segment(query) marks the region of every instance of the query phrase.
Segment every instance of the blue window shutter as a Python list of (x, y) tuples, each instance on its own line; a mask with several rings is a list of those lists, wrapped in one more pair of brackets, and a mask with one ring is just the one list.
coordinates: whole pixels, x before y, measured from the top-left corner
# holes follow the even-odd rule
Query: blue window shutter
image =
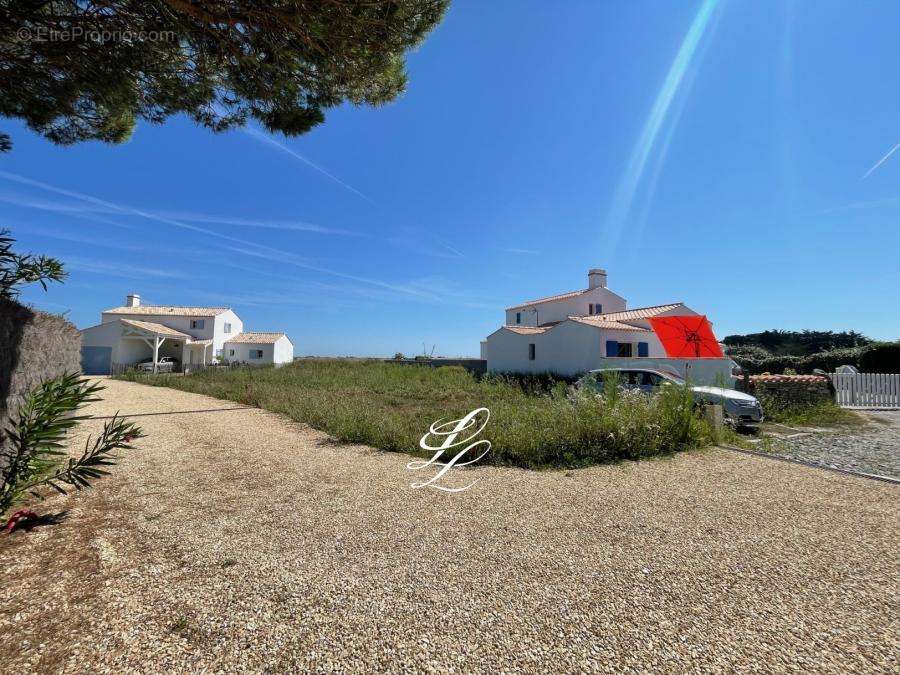
[(606, 357), (616, 357), (618, 354), (618, 342), (614, 340), (606, 340)]
[(644, 342), (638, 342), (638, 357), (647, 357), (649, 352), (648, 351), (648, 343)]

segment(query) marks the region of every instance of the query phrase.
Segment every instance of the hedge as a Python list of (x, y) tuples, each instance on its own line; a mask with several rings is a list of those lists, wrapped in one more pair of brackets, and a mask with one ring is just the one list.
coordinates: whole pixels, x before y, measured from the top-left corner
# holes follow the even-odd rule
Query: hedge
[(819, 352), (808, 356), (778, 355), (765, 355), (765, 351), (758, 347), (748, 348), (744, 346), (726, 349), (727, 354), (737, 362), (748, 374), (781, 373), (790, 368), (800, 374), (810, 374), (816, 369), (833, 373), (840, 365), (853, 365), (863, 372), (900, 373), (900, 342), (893, 343), (874, 343), (870, 345)]
[(31, 309), (14, 301), (0, 300), (0, 428), (4, 428), (7, 419), (14, 414), (27, 392), (43, 381), (57, 376), (65, 372), (80, 372), (80, 353), (81, 339), (77, 328), (64, 317)]

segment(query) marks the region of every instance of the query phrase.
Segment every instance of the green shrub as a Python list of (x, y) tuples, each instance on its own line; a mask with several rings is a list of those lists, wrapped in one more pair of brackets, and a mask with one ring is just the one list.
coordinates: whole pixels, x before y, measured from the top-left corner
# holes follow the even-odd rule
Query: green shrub
[(896, 342), (889, 342), (877, 343), (868, 347), (860, 357), (858, 367), (862, 372), (875, 373), (900, 373), (900, 341)]
[(208, 370), (187, 376), (128, 372), (121, 379), (176, 388), (263, 407), (326, 432), (339, 440), (366, 444), (385, 450), (420, 454), (417, 443), (433, 421), (457, 419), (480, 406), (491, 410), (491, 418), (483, 436), (493, 444), (486, 462), (535, 468), (550, 466), (578, 466), (621, 459), (634, 459), (702, 446), (715, 440), (709, 426), (695, 415), (692, 395), (686, 388), (669, 387), (653, 397), (637, 392), (575, 390), (562, 381), (545, 376), (520, 377), (498, 376), (475, 377), (459, 366), (434, 368), (371, 361), (318, 359), (298, 361), (280, 368)]

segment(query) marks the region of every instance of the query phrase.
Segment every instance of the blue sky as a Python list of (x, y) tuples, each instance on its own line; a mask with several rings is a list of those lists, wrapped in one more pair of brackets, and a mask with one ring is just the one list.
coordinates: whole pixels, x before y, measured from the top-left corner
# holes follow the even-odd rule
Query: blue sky
[(503, 322), (503, 307), (526, 299), (584, 287), (589, 266), (607, 267), (610, 287), (636, 306), (680, 300), (710, 317), (719, 336), (769, 328), (855, 330), (882, 340), (900, 337), (900, 150), (884, 159), (900, 141), (900, 88), (893, 68), (900, 60), (900, 3), (743, 1), (479, 2), (455, 1), (444, 22), (409, 59), (410, 87), (401, 99), (380, 109), (344, 107), (330, 112), (324, 125), (299, 138), (271, 137), (254, 129), (217, 135), (178, 117), (161, 126), (141, 124), (126, 145), (53, 146), (15, 122), (3, 121), (15, 149), (0, 160), (0, 225), (11, 228), (23, 248), (55, 255), (67, 262), (72, 278), (47, 293), (29, 289), (24, 299), (51, 312), (65, 311), (80, 328), (95, 324), (102, 309), (120, 304), (130, 290), (152, 303), (232, 305), (251, 330), (287, 330), (301, 355), (387, 355), (428, 351), (446, 355), (477, 355), (479, 341)]

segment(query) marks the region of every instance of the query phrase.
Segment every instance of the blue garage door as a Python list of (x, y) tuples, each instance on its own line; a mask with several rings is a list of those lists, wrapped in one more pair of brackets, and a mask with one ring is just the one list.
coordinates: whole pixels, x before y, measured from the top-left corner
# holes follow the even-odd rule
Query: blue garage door
[(81, 349), (81, 364), (82, 370), (85, 375), (109, 375), (110, 373), (112, 348), (99, 346), (83, 346)]

